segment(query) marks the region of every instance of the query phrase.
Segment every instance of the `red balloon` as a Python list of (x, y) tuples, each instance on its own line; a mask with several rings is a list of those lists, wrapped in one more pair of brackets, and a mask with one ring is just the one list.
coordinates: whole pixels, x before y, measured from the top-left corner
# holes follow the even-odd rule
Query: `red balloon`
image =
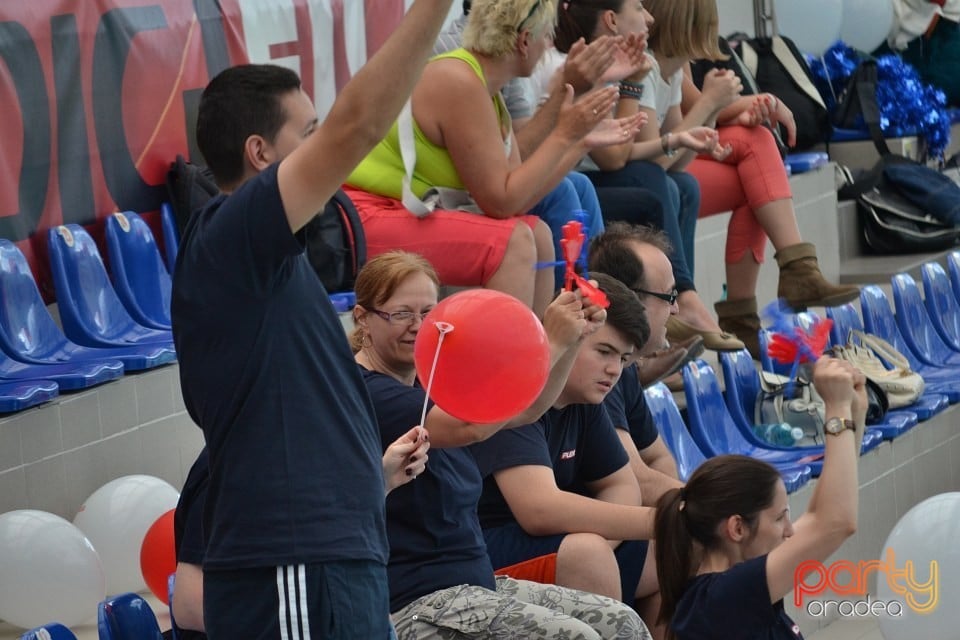
[(174, 537), (174, 516), (175, 510), (171, 509), (158, 518), (149, 528), (141, 545), (140, 558), (141, 571), (147, 586), (153, 594), (165, 604), (168, 604), (168, 580), (170, 575), (176, 571), (176, 559)]
[(446, 323), (454, 328), (443, 336), (430, 393), (431, 399), (446, 412), (464, 421), (483, 424), (507, 420), (526, 410), (543, 390), (549, 373), (550, 355), (548, 340), (542, 325), (531, 309), (512, 296), (496, 291), (484, 289), (471, 289), (456, 293), (442, 300), (426, 317), (416, 339), (414, 354), (417, 376), (426, 389), (441, 333), (436, 323)]

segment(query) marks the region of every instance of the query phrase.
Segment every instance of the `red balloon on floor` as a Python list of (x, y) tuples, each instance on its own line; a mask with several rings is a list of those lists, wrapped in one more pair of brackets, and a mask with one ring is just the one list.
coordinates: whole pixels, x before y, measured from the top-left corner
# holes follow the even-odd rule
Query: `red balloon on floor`
[(141, 569), (146, 585), (155, 596), (163, 602), (168, 605), (168, 592), (167, 585), (169, 576), (176, 571), (176, 560), (174, 536), (174, 516), (175, 510), (171, 509), (158, 518), (149, 528), (141, 545), (140, 558)]
[(549, 344), (541, 322), (530, 309), (514, 297), (493, 290), (472, 289), (457, 293), (442, 300), (428, 315), (418, 333), (415, 346), (415, 364), (420, 383), (426, 388), (440, 336), (436, 323), (448, 323), (453, 329), (444, 335), (430, 392), (431, 399), (446, 412), (464, 421), (483, 424), (503, 421), (515, 416), (528, 408), (544, 388), (549, 373), (550, 357)]

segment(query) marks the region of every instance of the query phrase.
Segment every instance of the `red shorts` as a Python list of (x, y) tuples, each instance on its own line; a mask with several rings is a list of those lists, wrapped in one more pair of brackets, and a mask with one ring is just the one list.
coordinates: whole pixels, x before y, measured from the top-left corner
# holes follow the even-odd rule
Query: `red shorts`
[(535, 216), (522, 215), (506, 219), (498, 219), (460, 211), (436, 210), (420, 219), (405, 209), (401, 201), (344, 186), (344, 189), (356, 206), (362, 222), (367, 245), (368, 259), (388, 251), (398, 249), (420, 254), (432, 264), (444, 285), (461, 286), (483, 286), (499, 268), (503, 260), (508, 242), (517, 224), (526, 223), (532, 228), (539, 218)]
[(556, 566), (557, 554), (553, 553), (534, 558), (498, 569), (494, 573), (499, 576), (508, 576), (514, 579), (531, 581), (546, 584), (554, 584), (556, 576)]

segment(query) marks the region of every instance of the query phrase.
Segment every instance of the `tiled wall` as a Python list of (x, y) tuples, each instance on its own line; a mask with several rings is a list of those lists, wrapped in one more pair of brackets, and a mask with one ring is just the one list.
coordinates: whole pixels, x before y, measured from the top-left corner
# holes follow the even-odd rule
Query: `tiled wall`
[(171, 365), (152, 371), (130, 375), (87, 391), (63, 395), (51, 403), (0, 419), (0, 512), (26, 508), (48, 511), (72, 520), (78, 508), (92, 492), (110, 480), (124, 475), (145, 474), (162, 478), (179, 490), (191, 464), (202, 447), (202, 434), (187, 415), (182, 403), (177, 366)]

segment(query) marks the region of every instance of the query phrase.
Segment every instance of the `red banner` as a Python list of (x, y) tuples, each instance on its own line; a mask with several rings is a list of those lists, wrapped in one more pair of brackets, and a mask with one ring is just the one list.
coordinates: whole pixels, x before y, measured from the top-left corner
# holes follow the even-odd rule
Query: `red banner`
[(322, 117), (345, 82), (382, 43), (403, 16), (404, 0), (83, 0), (32, 0), (0, 3), (0, 100), (6, 116), (0, 120), (0, 138), (5, 146), (0, 162), (0, 236), (16, 241), (31, 262), (44, 296), (53, 298), (45, 251), (47, 228), (64, 223), (83, 223), (99, 238), (102, 218), (115, 211), (155, 212), (166, 198), (165, 174), (176, 153), (196, 157), (192, 133), (199, 93), (213, 75), (230, 65), (245, 62), (272, 62), (297, 70)]

